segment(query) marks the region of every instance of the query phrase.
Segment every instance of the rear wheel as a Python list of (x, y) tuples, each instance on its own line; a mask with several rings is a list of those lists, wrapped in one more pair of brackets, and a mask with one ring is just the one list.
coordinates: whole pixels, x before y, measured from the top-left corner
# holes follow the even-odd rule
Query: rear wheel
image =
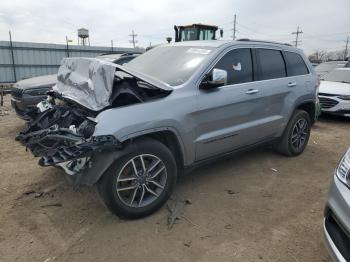
[(310, 136), (311, 126), (311, 122), (309, 114), (303, 110), (297, 110), (292, 117), (289, 122), (279, 142), (275, 146), (276, 151), (288, 156), (296, 156), (302, 153), (306, 147)]
[(104, 175), (98, 184), (98, 188), (100, 195), (111, 212), (119, 216), (129, 218), (137, 218), (146, 216), (154, 212), (162, 206), (168, 199), (172, 192), (176, 182), (177, 172), (176, 163), (170, 150), (163, 144), (156, 140), (150, 139), (143, 139), (136, 142), (133, 146), (133, 152), (127, 154), (116, 160)]

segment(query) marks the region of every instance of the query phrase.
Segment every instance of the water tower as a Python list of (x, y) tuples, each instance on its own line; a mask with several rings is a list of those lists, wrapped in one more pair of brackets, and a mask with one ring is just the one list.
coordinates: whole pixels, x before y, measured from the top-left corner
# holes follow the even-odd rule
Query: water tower
[(88, 41), (89, 47), (90, 45), (89, 33), (88, 29), (83, 28), (79, 28), (81, 29), (78, 29), (78, 45), (80, 44), (84, 46), (85, 46)]

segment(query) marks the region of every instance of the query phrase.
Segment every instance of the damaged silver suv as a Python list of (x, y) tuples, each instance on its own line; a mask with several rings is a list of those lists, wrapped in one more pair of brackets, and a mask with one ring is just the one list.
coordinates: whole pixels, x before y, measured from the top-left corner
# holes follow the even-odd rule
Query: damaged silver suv
[(54, 166), (62, 168), (77, 184), (97, 185), (99, 193), (107, 206), (112, 212), (122, 217), (135, 218), (149, 215), (161, 207), (171, 195), (178, 175), (210, 160), (262, 144), (273, 144), (277, 151), (289, 156), (296, 156), (303, 152), (308, 142), (311, 127), (315, 118), (315, 106), (319, 81), (311, 65), (302, 52), (288, 45), (244, 39), (238, 41), (199, 41), (178, 43), (156, 47), (123, 66), (99, 60), (86, 58), (68, 58), (63, 60), (58, 73), (58, 81), (46, 100), (38, 104), (39, 115), (15, 138), (29, 148), (34, 155), (40, 157), (39, 164), (43, 166)]

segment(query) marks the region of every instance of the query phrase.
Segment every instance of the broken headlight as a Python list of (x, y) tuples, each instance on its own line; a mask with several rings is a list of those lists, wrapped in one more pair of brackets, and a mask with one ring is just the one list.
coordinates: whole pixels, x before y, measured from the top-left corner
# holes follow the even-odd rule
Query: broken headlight
[(89, 120), (86, 120), (78, 127), (77, 132), (83, 136), (84, 138), (88, 138), (92, 136), (95, 130), (95, 127), (96, 123)]
[(336, 174), (339, 180), (343, 182), (345, 184), (350, 187), (350, 148), (349, 148), (341, 160), (336, 170)]

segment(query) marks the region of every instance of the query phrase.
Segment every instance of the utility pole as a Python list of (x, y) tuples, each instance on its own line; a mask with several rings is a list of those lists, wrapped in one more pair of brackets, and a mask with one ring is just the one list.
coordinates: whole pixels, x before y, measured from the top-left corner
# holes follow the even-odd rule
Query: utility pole
[(111, 40), (111, 53), (113, 53), (113, 40)]
[(12, 39), (11, 31), (9, 31), (10, 47), (11, 56), (12, 60), (12, 66), (13, 70), (14, 82), (18, 82), (17, 81), (16, 66), (14, 56), (13, 46)]
[(69, 42), (74, 42), (72, 40), (68, 39), (67, 35), (66, 38), (66, 49), (67, 57), (69, 57)]
[(296, 38), (294, 42), (295, 46), (296, 47), (297, 47), (299, 42), (302, 42), (298, 40), (299, 38), (299, 34), (300, 34), (304, 33), (299, 29), (299, 25), (297, 28), (297, 30), (298, 31), (294, 32), (291, 33), (296, 35)]
[(237, 39), (236, 38), (236, 14), (234, 14), (234, 18), (233, 29), (233, 40)]
[(349, 36), (348, 36), (346, 41), (344, 42), (346, 43), (344, 55), (344, 60), (348, 59), (347, 58), (348, 47), (349, 41)]
[(135, 38), (137, 37), (137, 34), (134, 33), (134, 30), (132, 30), (132, 34), (128, 35), (132, 37), (132, 40), (130, 40), (130, 43), (132, 43), (134, 48), (135, 48), (135, 43), (136, 45), (137, 41)]

